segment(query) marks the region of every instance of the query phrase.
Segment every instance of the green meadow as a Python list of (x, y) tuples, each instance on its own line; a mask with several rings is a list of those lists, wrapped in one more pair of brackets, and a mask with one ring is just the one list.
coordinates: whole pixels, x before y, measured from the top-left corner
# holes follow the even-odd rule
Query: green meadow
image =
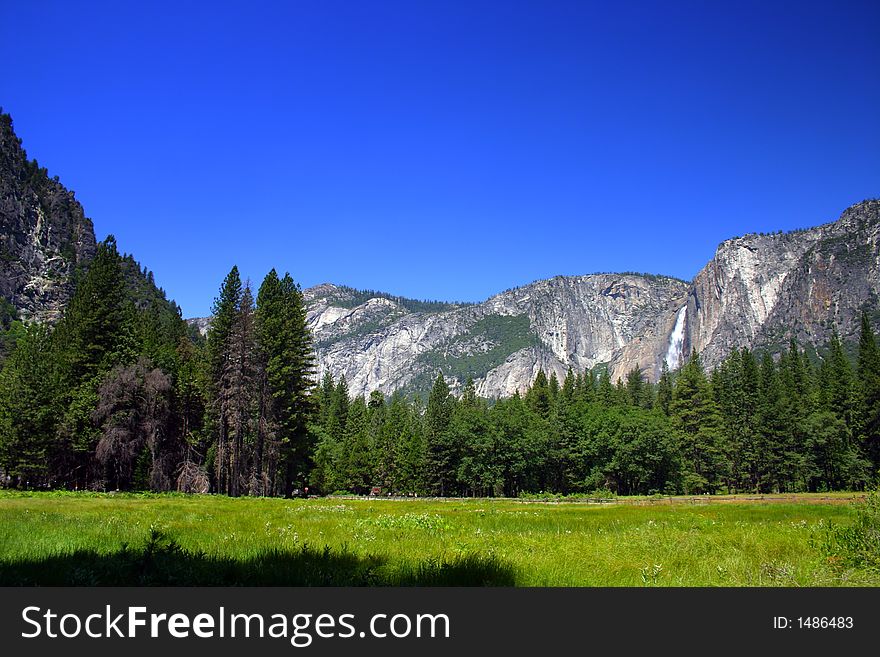
[(745, 498), (721, 500), (643, 498), (602, 504), (485, 499), (463, 500), (378, 500), (331, 498), (301, 500), (207, 496), (0, 492), (0, 585), (369, 585), (616, 586), (827, 586), (880, 585), (877, 570), (844, 564), (837, 551), (828, 548), (829, 536), (857, 525), (852, 496), (800, 496), (771, 501)]

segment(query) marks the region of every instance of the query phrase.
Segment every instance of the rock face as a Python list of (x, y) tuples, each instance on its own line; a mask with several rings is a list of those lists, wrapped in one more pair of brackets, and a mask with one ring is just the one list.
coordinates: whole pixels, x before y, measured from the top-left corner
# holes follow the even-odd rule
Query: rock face
[(691, 283), (659, 276), (601, 274), (576, 277), (557, 277), (505, 292), (476, 305), (450, 307), (439, 311), (413, 312), (391, 299), (375, 298), (356, 303), (340, 288), (327, 284), (306, 291), (309, 324), (316, 339), (320, 374), (328, 370), (337, 378), (344, 373), (353, 394), (395, 390), (426, 391), (438, 371), (443, 371), (455, 389), (470, 376), (476, 380), (478, 393), (487, 397), (505, 396), (528, 386), (540, 368), (562, 379), (570, 366), (575, 373), (606, 366), (614, 381), (636, 366), (651, 380), (657, 379), (664, 359), (675, 369), (695, 348), (711, 368), (737, 347), (765, 348), (775, 351), (785, 347), (792, 336), (801, 344), (823, 345), (835, 327), (844, 339), (855, 338), (862, 308), (880, 321), (880, 201), (870, 200), (848, 208), (837, 221), (806, 230), (768, 235), (748, 235), (721, 243), (714, 257)]
[(368, 393), (376, 388), (388, 394), (397, 389), (425, 391), (439, 370), (449, 377), (454, 389), (472, 376), (477, 383), (478, 393), (489, 398), (508, 395), (529, 385), (540, 368), (563, 379), (570, 365), (576, 372), (605, 365), (616, 378), (637, 364), (654, 377), (660, 369), (657, 354), (664, 351), (678, 310), (685, 304), (690, 288), (688, 283), (671, 278), (633, 275), (600, 274), (576, 277), (559, 277), (538, 282), (494, 296), (481, 304), (458, 306), (435, 312), (413, 312), (389, 299), (377, 298), (347, 309), (339, 288), (326, 284), (304, 291), (309, 306), (308, 321), (316, 342), (320, 374), (328, 369), (336, 378), (344, 374), (353, 394)]
[(24, 320), (55, 321), (60, 315), (72, 291), (72, 276), (77, 267), (88, 262), (94, 256), (96, 245), (93, 227), (73, 193), (64, 188), (57, 179), (49, 179), (45, 170), (38, 167), (35, 161), (28, 161), (20, 141), (13, 132), (9, 115), (0, 114), (0, 295), (11, 302)]
[(206, 317), (202, 318), (195, 318), (186, 320), (188, 324), (196, 329), (199, 334), (203, 337), (207, 336), (207, 333), (210, 326), (211, 321), (211, 317)]
[[(836, 327), (843, 339), (854, 337), (862, 308), (880, 321), (880, 200), (869, 200), (848, 208), (837, 221), (807, 230), (771, 235), (748, 235), (721, 243), (714, 257), (691, 283), (662, 276), (623, 274), (600, 274), (544, 280), (501, 293), (477, 305), (423, 302), (325, 284), (304, 291), (319, 364), (318, 376), (329, 370), (337, 379), (344, 374), (352, 393), (427, 391), (438, 371), (443, 371), (455, 390), (472, 376), (482, 397), (500, 397), (528, 387), (540, 368), (562, 379), (570, 367), (576, 373), (606, 367), (614, 381), (636, 367), (655, 381), (665, 358), (673, 368), (693, 349), (699, 350), (706, 365), (714, 366), (735, 347), (781, 349), (792, 336), (801, 344), (823, 345)], [(0, 297), (10, 301), (24, 320), (56, 321), (71, 294), (74, 272), (92, 259), (96, 248), (93, 226), (72, 194), (27, 157), (7, 115), (0, 115)], [(131, 274), (137, 298), (165, 298), (144, 275)], [(189, 320), (204, 335), (209, 318)], [(130, 258), (132, 273), (141, 271)]]
[(845, 340), (858, 331), (860, 310), (866, 309), (876, 318), (880, 288), (880, 250), (877, 243), (880, 230), (880, 200), (870, 200), (850, 207), (835, 222), (807, 230), (775, 235), (750, 235), (722, 242), (715, 256), (695, 278), (687, 306), (684, 345), (686, 354), (695, 347), (709, 366), (716, 364), (734, 348), (743, 346), (779, 349), (792, 337), (802, 344), (820, 345), (826, 343), (835, 327)]
[[(540, 369), (562, 380), (569, 368), (578, 373), (605, 366), (615, 381), (637, 366), (649, 380), (657, 380), (665, 359), (673, 370), (696, 348), (708, 367), (713, 367), (737, 347), (765, 348), (776, 351), (786, 347), (791, 336), (802, 345), (826, 344), (835, 327), (844, 339), (856, 337), (861, 309), (867, 309), (880, 324), (880, 201), (870, 200), (850, 207), (837, 221), (807, 230), (769, 235), (748, 235), (723, 242), (710, 262), (690, 283), (658, 275), (600, 274), (544, 280), (501, 293), (478, 305), (428, 304), (324, 284), (305, 290), (309, 325), (315, 340), (320, 376), (327, 370), (337, 379), (344, 374), (352, 394), (369, 394), (372, 390), (426, 392), (440, 370), (456, 390), (471, 376), (481, 397), (501, 397), (526, 389)], [(188, 320), (205, 332), (207, 319)]]

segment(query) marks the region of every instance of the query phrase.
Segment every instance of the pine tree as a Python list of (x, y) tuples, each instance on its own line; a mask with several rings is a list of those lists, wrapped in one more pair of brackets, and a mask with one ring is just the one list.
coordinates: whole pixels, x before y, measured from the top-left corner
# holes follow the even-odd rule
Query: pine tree
[(311, 395), (314, 384), (315, 359), (310, 333), (307, 326), (305, 303), (300, 289), (289, 274), (285, 274), (280, 283), (283, 312), (282, 334), (284, 339), (278, 346), (278, 356), (268, 362), (267, 373), (273, 394), (278, 403), (282, 450), (281, 454), (285, 494), (289, 495), (294, 486), (302, 487), (306, 483), (307, 474), (311, 467), (311, 455), (314, 449), (314, 441), (309, 429), (314, 411), (314, 405)]
[(539, 369), (534, 382), (531, 387), (527, 392), (525, 398), (526, 403), (531, 411), (544, 418), (549, 416), (552, 406), (552, 401), (550, 385), (543, 369)]
[(759, 368), (752, 352), (743, 347), (739, 353), (740, 366), (739, 379), (735, 383), (735, 401), (737, 405), (735, 413), (734, 433), (737, 437), (734, 448), (740, 455), (734, 458), (742, 463), (742, 477), (738, 484), (758, 493), (763, 467), (763, 453), (758, 424), (758, 413), (760, 398), (760, 379)]
[(492, 496), (498, 492), (502, 484), (500, 470), (497, 460), (497, 447), (495, 437), (491, 431), (488, 419), (488, 411), (485, 401), (477, 397), (474, 381), (468, 378), (459, 401), (455, 406), (451, 422), (451, 431), (459, 443), (462, 455), (458, 469), (458, 479), (463, 490), (475, 495)]
[(858, 399), (859, 411), (859, 426), (861, 441), (866, 454), (871, 461), (875, 474), (880, 470), (880, 352), (867, 313), (862, 311), (857, 373), (860, 394)]
[(100, 434), (93, 421), (92, 414), (98, 402), (98, 388), (104, 375), (116, 365), (132, 363), (137, 355), (134, 324), (135, 308), (126, 290), (121, 257), (117, 250), (115, 239), (110, 236), (97, 247), (96, 254), (87, 271), (78, 278), (73, 295), (61, 319), (52, 333), (52, 343), (56, 361), (57, 407), (61, 410), (58, 422), (55, 467), (58, 478), (77, 487), (103, 488), (102, 469), (93, 457)]
[(342, 374), (336, 387), (335, 392), (331, 406), (331, 411), (330, 426), (335, 426), (338, 432), (337, 437), (341, 437), (347, 421), (350, 402), (348, 387), (345, 375)]
[(350, 491), (357, 494), (365, 494), (369, 492), (373, 484), (372, 461), (369, 440), (369, 421), (367, 405), (362, 396), (357, 396), (349, 407), (342, 452), (345, 461), (344, 468), (344, 475), (345, 487)]
[(685, 469), (683, 485), (686, 493), (716, 492), (721, 474), (719, 447), (719, 412), (708, 381), (705, 376), (698, 354), (694, 351), (685, 365), (681, 368), (676, 383), (670, 410), (674, 428), (678, 434), (681, 454), (685, 462)]
[(637, 408), (641, 408), (645, 406), (646, 399), (650, 399), (647, 389), (647, 384), (640, 368), (636, 366), (627, 373), (626, 384), (626, 390), (627, 404)]
[(757, 415), (758, 427), (758, 453), (760, 460), (760, 474), (757, 479), (757, 487), (760, 492), (783, 492), (789, 489), (792, 471), (797, 469), (790, 447), (792, 442), (791, 427), (794, 419), (788, 416), (781, 383), (772, 358), (766, 351), (762, 358), (760, 373), (760, 392)]
[(426, 453), (424, 441), (420, 402), (417, 397), (411, 404), (407, 404), (400, 393), (396, 393), (392, 398), (391, 410), (390, 414), (392, 431), (398, 431), (397, 411), (394, 411), (399, 405), (402, 409), (403, 423), (399, 428), (395, 445), (395, 460), (397, 471), (396, 487), (401, 493), (420, 494), (425, 493), (425, 463)]
[(55, 377), (55, 363), (50, 333), (46, 325), (32, 324), (23, 329), (14, 349), (4, 364), (0, 378), (0, 469), (13, 480), (9, 483), (14, 487), (33, 487), (54, 484), (51, 467), (54, 457), (56, 425), (58, 420), (57, 393), (52, 384)]
[(721, 447), (727, 467), (725, 476), (728, 489), (734, 492), (742, 490), (755, 490), (758, 485), (761, 463), (757, 417), (760, 386), (759, 369), (752, 353), (748, 349), (735, 350), (721, 364), (712, 377), (713, 396), (717, 401), (726, 438)]
[(500, 468), (505, 496), (515, 496), (524, 491), (537, 491), (539, 483), (538, 472), (541, 468), (541, 454), (529, 431), (529, 422), (530, 414), (521, 396), (516, 391), (512, 397), (499, 400), (490, 410), (490, 418), (494, 432), (498, 437), (498, 464)]
[(455, 475), (458, 465), (459, 455), (455, 447), (455, 441), (450, 430), (454, 401), (442, 373), (438, 373), (428, 399), (424, 420), (424, 433), (426, 444), (426, 484), (432, 493), (442, 496), (454, 493)]
[(785, 467), (789, 490), (796, 491), (807, 490), (809, 477), (806, 449), (807, 440), (804, 423), (812, 410), (812, 392), (809, 385), (812, 373), (807, 367), (794, 339), (790, 339), (788, 350), (781, 355), (778, 366), (778, 374), (782, 397), (781, 415), (785, 418), (787, 443), (786, 448)]
[[(309, 477), (310, 487), (317, 492), (330, 493), (342, 489), (345, 485), (342, 464), (342, 428), (333, 407), (336, 403), (337, 387), (331, 374), (328, 370), (324, 375), (317, 396), (318, 409), (316, 415), (317, 427), (316, 431), (317, 439), (313, 461), (314, 465)], [(346, 405), (344, 413), (347, 413), (347, 391), (345, 391)]]
[(567, 403), (572, 403), (574, 400), (577, 388), (579, 384), (577, 382), (578, 377), (574, 374), (571, 366), (569, 366), (561, 391), (561, 398)]
[(829, 410), (837, 415), (849, 428), (853, 428), (854, 397), (854, 382), (852, 368), (849, 361), (844, 352), (842, 343), (836, 330), (834, 330), (829, 345), (829, 354), (822, 366), (824, 380), (827, 387), (823, 395)]
[(73, 387), (122, 362), (131, 362), (134, 357), (134, 307), (127, 294), (124, 276), (115, 238), (111, 235), (99, 245), (86, 273), (82, 276), (76, 286), (75, 291), (53, 335), (67, 385)]
[(602, 370), (598, 378), (596, 395), (599, 402), (605, 406), (608, 407), (615, 405), (616, 401), (616, 394), (613, 383), (611, 381), (610, 374), (606, 368)]
[(384, 492), (393, 491), (396, 471), (394, 459), (394, 436), (387, 425), (387, 405), (383, 393), (375, 389), (370, 395), (368, 406), (368, 415), (370, 446), (372, 456), (372, 482)]
[(332, 415), (332, 407), (336, 385), (331, 372), (327, 369), (324, 373), (319, 387), (317, 391), (317, 421), (322, 428), (327, 429)]
[(655, 399), (655, 407), (659, 409), (664, 415), (669, 416), (670, 412), (670, 407), (672, 399), (673, 389), (672, 380), (665, 358), (662, 365), (661, 374), (657, 386), (657, 391)]
[(857, 423), (855, 381), (850, 363), (845, 354), (838, 333), (834, 330), (829, 345), (829, 352), (818, 372), (819, 407), (807, 419), (807, 438), (810, 445), (810, 455), (814, 479), (818, 477), (821, 482), (812, 484), (813, 488), (843, 489), (863, 485), (867, 474), (867, 463), (862, 459), (855, 441), (854, 433)]
[[(574, 393), (566, 394), (566, 386), (563, 386), (563, 393), (557, 399), (552, 416), (552, 434), (554, 441), (549, 459), (553, 462), (552, 466), (556, 489), (563, 494), (570, 493), (575, 483), (576, 478), (574, 471), (575, 450), (579, 431), (578, 419), (581, 403), (575, 397)], [(573, 377), (569, 374), (566, 378), (566, 384)]]
[(281, 421), (278, 400), (276, 396), (278, 359), (282, 357), (283, 325), (283, 305), (280, 282), (276, 272), (273, 268), (264, 279), (258, 291), (254, 321), (255, 325), (256, 351), (259, 367), (257, 388), (257, 413), (254, 458), (251, 477), (252, 487), (261, 492), (273, 492), (277, 472), (280, 445), (279, 432)]
[(560, 390), (560, 385), (556, 373), (552, 372), (550, 377), (548, 381), (548, 390), (551, 402), (551, 403), (555, 403), (555, 402)]
[(233, 352), (232, 345), (232, 336), (233, 328), (238, 318), (242, 297), (242, 285), (237, 266), (233, 266), (225, 278), (219, 293), (212, 306), (212, 320), (207, 335), (207, 347), (211, 402), (209, 408), (209, 424), (214, 430), (216, 437), (213, 452), (213, 463), (216, 475), (216, 491), (226, 493), (229, 488), (229, 448), (230, 416), (224, 410), (230, 392), (223, 388), (224, 378), (229, 367), (228, 362)]
[(179, 492), (207, 493), (210, 489), (209, 477), (205, 467), (205, 459), (210, 443), (209, 437), (204, 430), (204, 422), (207, 409), (207, 397), (209, 388), (206, 367), (204, 346), (195, 344), (186, 336), (180, 338), (178, 345), (178, 366), (174, 380), (172, 421), (176, 424), (176, 433), (183, 449), (182, 461), (177, 471), (176, 487)]
[(224, 492), (231, 496), (239, 496), (247, 491), (256, 402), (255, 394), (259, 374), (259, 370), (255, 348), (253, 295), (248, 284), (242, 292), (240, 304), (231, 327), (227, 345), (228, 351), (219, 383), (219, 391), (221, 422), (228, 428), (227, 444), (223, 452), (226, 461), (220, 463), (221, 470), (225, 471), (226, 486)]

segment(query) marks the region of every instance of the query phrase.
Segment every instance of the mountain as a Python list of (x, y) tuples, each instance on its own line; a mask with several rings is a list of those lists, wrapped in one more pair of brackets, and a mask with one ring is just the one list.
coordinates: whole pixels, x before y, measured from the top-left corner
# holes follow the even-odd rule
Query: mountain
[(778, 350), (793, 337), (802, 345), (821, 345), (827, 342), (834, 328), (846, 339), (855, 337), (858, 329), (860, 310), (865, 309), (877, 320), (880, 288), (880, 250), (877, 243), (880, 230), (880, 200), (869, 200), (848, 208), (837, 221), (814, 228), (783, 234), (746, 236), (725, 241), (718, 248), (714, 257), (695, 278), (688, 299), (683, 343), (686, 350), (697, 349), (709, 366), (718, 363), (733, 347), (748, 346)]
[(314, 334), (321, 371), (329, 369), (336, 377), (344, 373), (351, 389), (358, 393), (379, 389), (386, 393), (399, 388), (418, 392), (427, 390), (439, 369), (458, 386), (471, 376), (477, 381), (478, 394), (489, 397), (511, 394), (531, 382), (540, 367), (563, 378), (570, 364), (576, 371), (607, 365), (614, 373), (633, 362), (651, 368), (654, 354), (667, 341), (677, 308), (685, 303), (689, 284), (672, 278), (634, 275), (599, 274), (590, 276), (554, 278), (504, 292), (478, 304), (412, 313), (403, 303), (377, 297), (347, 308), (347, 294), (329, 283), (305, 291), (309, 325)]
[[(36, 160), (29, 160), (20, 140), (15, 134), (11, 117), (0, 110), (0, 328), (6, 328), (13, 316), (23, 320), (54, 323), (60, 318), (73, 292), (78, 272), (86, 271), (96, 252), (96, 239), (92, 222), (85, 214), (74, 193), (63, 186), (57, 177), (50, 178), (46, 169), (39, 166)], [(151, 307), (171, 321), (180, 321), (180, 310), (155, 284), (152, 273), (138, 264), (132, 255), (126, 254), (121, 262), (129, 293), (136, 307), (143, 309)]]
[[(866, 308), (875, 320), (880, 319), (880, 248), (880, 200), (868, 200), (848, 208), (835, 222), (804, 230), (767, 235), (750, 234), (723, 242), (712, 259), (691, 282), (645, 274), (602, 274), (553, 278), (506, 291), (478, 304), (419, 301), (383, 293), (325, 284), (305, 290), (309, 326), (313, 333), (319, 361), (319, 374), (345, 375), (352, 393), (405, 391), (426, 393), (438, 371), (443, 371), (455, 389), (473, 376), (481, 396), (505, 396), (530, 384), (539, 369), (564, 377), (569, 367), (576, 372), (606, 368), (614, 381), (636, 367), (655, 381), (665, 358), (673, 369), (693, 348), (700, 352), (706, 365), (713, 366), (735, 347), (781, 349), (792, 336), (802, 345), (823, 345), (836, 327), (845, 340), (856, 335), (859, 311)], [(97, 249), (93, 227), (73, 193), (26, 156), (8, 115), (0, 115), (0, 326), (14, 313), (26, 320), (56, 321), (71, 295), (77, 270), (87, 268)], [(123, 260), (132, 297), (141, 308), (152, 304), (177, 317), (179, 310), (153, 282), (152, 276), (129, 256)], [(208, 319), (189, 320), (204, 334)]]
[(49, 178), (46, 169), (41, 168), (35, 160), (29, 160), (13, 130), (11, 117), (0, 112), (0, 295), (14, 307), (23, 320), (54, 321), (59, 317), (72, 292), (74, 271), (94, 257), (96, 244), (93, 226), (72, 192), (67, 190), (56, 178)]
[[(473, 376), (480, 396), (506, 396), (529, 385), (540, 368), (562, 380), (570, 366), (575, 373), (606, 367), (615, 381), (637, 366), (650, 379), (656, 381), (665, 358), (673, 370), (693, 348), (700, 352), (706, 366), (713, 367), (734, 348), (747, 347), (779, 351), (793, 336), (801, 345), (824, 345), (835, 328), (845, 340), (856, 335), (860, 310), (866, 309), (878, 320), (880, 286), (880, 201), (868, 200), (848, 208), (837, 221), (814, 228), (787, 233), (747, 235), (722, 242), (713, 258), (690, 283), (669, 277), (638, 274), (603, 274), (552, 278), (507, 291), (478, 304), (426, 303), (326, 284), (305, 290), (309, 326), (314, 334), (320, 375), (329, 370), (336, 378), (344, 374), (353, 394), (402, 390), (424, 393), (441, 370), (456, 388)], [(194, 320), (205, 331), (206, 319)]]

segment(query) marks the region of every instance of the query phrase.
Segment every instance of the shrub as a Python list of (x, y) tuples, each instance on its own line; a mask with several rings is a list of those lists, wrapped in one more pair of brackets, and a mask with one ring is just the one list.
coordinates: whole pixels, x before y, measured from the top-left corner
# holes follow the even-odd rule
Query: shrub
[(864, 501), (855, 504), (855, 522), (849, 526), (828, 525), (824, 533), (817, 542), (819, 548), (823, 555), (832, 566), (842, 569), (854, 568), (875, 571), (880, 571), (880, 492), (874, 492), (869, 494)]

